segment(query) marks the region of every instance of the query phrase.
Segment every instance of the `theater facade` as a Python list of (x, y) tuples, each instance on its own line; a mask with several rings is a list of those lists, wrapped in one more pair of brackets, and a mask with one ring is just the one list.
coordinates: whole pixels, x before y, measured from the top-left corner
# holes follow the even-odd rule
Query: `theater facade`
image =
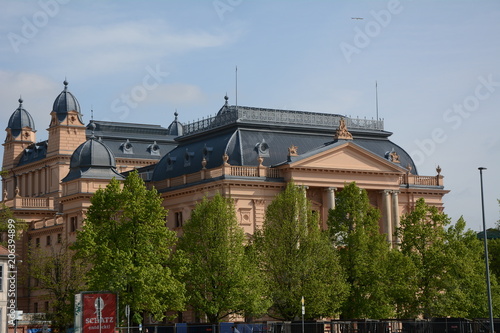
[[(25, 257), (28, 242), (48, 250), (75, 241), (77, 230), (81, 228), (93, 193), (106, 186), (112, 178), (123, 178), (128, 171), (137, 169), (149, 188), (155, 187), (162, 195), (164, 207), (169, 210), (166, 225), (179, 233), (195, 206), (204, 196), (211, 197), (217, 192), (233, 199), (239, 223), (247, 234), (251, 234), (262, 225), (266, 208), (290, 180), (306, 189), (306, 193), (325, 228), (329, 209), (335, 208), (335, 196), (346, 184), (354, 181), (368, 193), (371, 204), (379, 208), (382, 213), (380, 228), (392, 245), (398, 241), (393, 234), (399, 224), (400, 216), (410, 211), (418, 198), (424, 198), (427, 203), (443, 209), (442, 197), (447, 193), (439, 167), (434, 175), (419, 175), (413, 160), (405, 150), (390, 139), (392, 133), (385, 130), (383, 121), (352, 118), (335, 114), (229, 105), (228, 98), (215, 116), (189, 123), (180, 122), (176, 112), (169, 126), (91, 120), (87, 125), (83, 122), (80, 106), (65, 80), (63, 91), (56, 97), (48, 117), (48, 140), (38, 143), (33, 119), (20, 100), (7, 125), (2, 170), (2, 203), (29, 225), (18, 245), (18, 256)], [(29, 279), (19, 290), (19, 308), (28, 313), (44, 312), (50, 310), (50, 302), (40, 299), (42, 292), (33, 290), (36, 281)]]

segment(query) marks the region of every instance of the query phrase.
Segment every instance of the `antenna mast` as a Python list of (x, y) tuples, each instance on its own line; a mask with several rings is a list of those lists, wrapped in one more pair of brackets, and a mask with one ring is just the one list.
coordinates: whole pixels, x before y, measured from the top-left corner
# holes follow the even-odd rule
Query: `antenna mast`
[(235, 73), (235, 102), (237, 108), (238, 105), (238, 77), (237, 66), (236, 64)]
[(379, 118), (378, 105), (378, 93), (377, 80), (375, 83), (376, 99), (376, 115), (377, 125), (378, 123)]

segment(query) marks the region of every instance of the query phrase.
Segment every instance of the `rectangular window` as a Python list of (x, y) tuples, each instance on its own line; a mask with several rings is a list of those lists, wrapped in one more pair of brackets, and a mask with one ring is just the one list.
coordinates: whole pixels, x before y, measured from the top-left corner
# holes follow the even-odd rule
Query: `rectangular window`
[(35, 245), (37, 248), (40, 247), (40, 238), (36, 238), (35, 241)]
[(3, 291), (3, 266), (4, 268), (3, 264), (0, 264), (0, 292)]
[(70, 217), (70, 231), (72, 232), (76, 232), (77, 228), (77, 218), (76, 216), (74, 217)]
[(46, 245), (49, 246), (51, 245), (51, 237), (52, 236), (48, 235), (46, 237)]
[(175, 227), (182, 227), (183, 223), (183, 219), (182, 212), (176, 212), (175, 215)]
[(49, 310), (49, 301), (45, 301), (45, 312), (48, 312)]
[(33, 311), (34, 313), (38, 313), (38, 304), (39, 303), (35, 302), (33, 304)]
[(60, 244), (62, 243), (62, 234), (60, 233), (58, 234), (57, 235), (57, 243)]

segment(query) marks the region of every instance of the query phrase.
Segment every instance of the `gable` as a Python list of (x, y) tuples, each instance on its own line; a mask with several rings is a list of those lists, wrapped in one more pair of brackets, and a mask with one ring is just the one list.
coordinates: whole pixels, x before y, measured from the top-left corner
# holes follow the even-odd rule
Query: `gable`
[(404, 168), (381, 157), (355, 144), (350, 142), (330, 148), (322, 149), (316, 153), (310, 152), (311, 156), (303, 157), (299, 156), (299, 159), (289, 164), (291, 168), (329, 169), (332, 170), (350, 170), (376, 172), (395, 172), (399, 173), (407, 171)]

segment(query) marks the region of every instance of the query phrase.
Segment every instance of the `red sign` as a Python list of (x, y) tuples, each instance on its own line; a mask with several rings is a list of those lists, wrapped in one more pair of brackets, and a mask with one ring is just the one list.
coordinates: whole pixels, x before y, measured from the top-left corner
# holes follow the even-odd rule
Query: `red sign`
[(82, 293), (83, 315), (82, 321), (83, 333), (114, 333), (116, 325), (117, 307), (116, 295), (111, 293)]

